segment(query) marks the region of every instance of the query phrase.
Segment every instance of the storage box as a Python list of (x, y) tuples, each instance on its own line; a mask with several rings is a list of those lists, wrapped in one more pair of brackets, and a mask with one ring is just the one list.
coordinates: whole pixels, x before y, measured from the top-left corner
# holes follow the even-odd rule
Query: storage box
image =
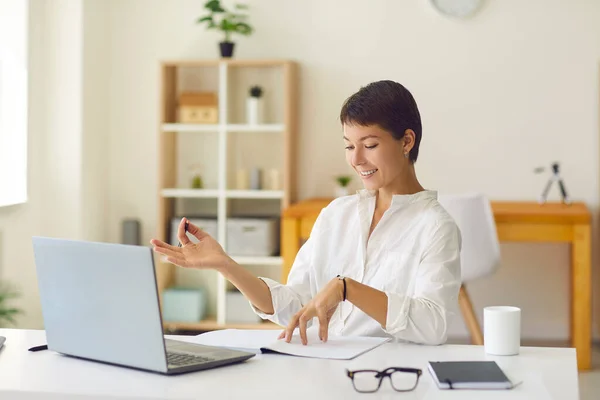
[(218, 111), (217, 107), (199, 106), (181, 106), (179, 110), (179, 121), (182, 123), (213, 124), (218, 124)]
[(245, 256), (272, 256), (277, 254), (279, 250), (279, 219), (275, 218), (231, 218), (227, 220), (227, 252), (232, 255)]
[[(218, 229), (217, 220), (212, 218), (188, 218), (190, 222), (197, 226), (208, 234), (216, 240), (218, 240), (217, 233), (218, 235)], [(180, 221), (181, 223), (181, 218), (173, 218), (171, 221), (171, 235), (170, 244), (174, 245), (178, 245), (179, 241), (177, 237), (177, 232)], [(193, 243), (197, 243), (199, 241), (193, 235), (188, 232), (187, 235)]]
[(162, 298), (163, 320), (167, 322), (198, 322), (204, 319), (206, 311), (206, 297), (204, 289), (200, 288), (192, 288), (174, 287), (163, 290)]
[(215, 124), (218, 123), (218, 101), (216, 93), (204, 92), (188, 92), (186, 93), (182, 93), (179, 98), (179, 114), (178, 118), (179, 122), (184, 123)]
[(226, 312), (225, 317), (226, 323), (238, 323), (242, 324), (249, 323), (260, 323), (262, 320), (252, 309), (248, 300), (238, 291), (226, 291)]

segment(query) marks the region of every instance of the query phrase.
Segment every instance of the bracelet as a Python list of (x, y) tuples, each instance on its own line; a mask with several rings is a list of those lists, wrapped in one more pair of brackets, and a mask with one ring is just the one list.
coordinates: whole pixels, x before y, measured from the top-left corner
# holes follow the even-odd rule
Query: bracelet
[(346, 284), (345, 277), (340, 275), (337, 275), (337, 278), (343, 281), (343, 301), (346, 301), (347, 293), (347, 289)]

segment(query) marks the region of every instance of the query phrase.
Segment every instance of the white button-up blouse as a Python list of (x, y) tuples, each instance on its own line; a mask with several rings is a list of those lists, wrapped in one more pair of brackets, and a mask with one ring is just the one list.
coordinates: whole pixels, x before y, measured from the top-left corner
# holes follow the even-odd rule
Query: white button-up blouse
[(384, 292), (388, 297), (386, 323), (384, 328), (374, 319), (346, 300), (339, 304), (330, 321), (329, 332), (336, 335), (376, 336), (391, 336), (400, 340), (426, 344), (440, 344), (446, 342), (449, 317), (456, 313), (461, 282), (460, 252), (461, 244), (460, 232), (454, 221), (437, 201), (437, 191), (424, 191), (409, 195), (394, 195), (390, 206), (368, 238), (375, 207), (376, 191), (361, 190), (357, 194), (336, 199), (321, 211), (313, 227), (310, 237), (299, 250), (285, 285), (263, 277), (271, 291), (274, 314), (267, 315), (254, 308), (259, 316), (283, 326), (332, 279), (339, 275), (345, 276)]

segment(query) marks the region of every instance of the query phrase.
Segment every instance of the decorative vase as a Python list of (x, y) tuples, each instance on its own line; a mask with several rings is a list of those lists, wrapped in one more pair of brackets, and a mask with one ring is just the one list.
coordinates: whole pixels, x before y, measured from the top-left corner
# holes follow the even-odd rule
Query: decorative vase
[(253, 168), (250, 172), (250, 190), (260, 190), (262, 189), (261, 180), (262, 174), (260, 169), (258, 168)]
[(349, 194), (349, 190), (348, 187), (336, 186), (335, 191), (335, 196), (337, 197), (341, 197), (346, 196)]
[(235, 43), (231, 42), (221, 42), (219, 43), (221, 56), (224, 58), (230, 58), (234, 55), (233, 54)]
[(248, 190), (250, 186), (250, 181), (248, 171), (244, 169), (239, 169), (236, 174), (236, 189), (239, 190)]
[(281, 189), (280, 182), (280, 175), (279, 170), (275, 169), (270, 169), (268, 172), (266, 179), (267, 181), (266, 186), (265, 184), (267, 190), (279, 190)]
[(246, 105), (247, 111), (247, 123), (251, 125), (257, 125), (263, 123), (263, 103), (262, 98), (258, 97), (248, 97)]

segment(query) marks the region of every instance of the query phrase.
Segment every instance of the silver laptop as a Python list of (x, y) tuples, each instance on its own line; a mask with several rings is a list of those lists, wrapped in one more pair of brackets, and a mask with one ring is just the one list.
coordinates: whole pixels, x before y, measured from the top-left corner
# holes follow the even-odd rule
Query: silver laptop
[(164, 339), (152, 250), (150, 247), (78, 241), (33, 236), (33, 246), (48, 349), (70, 356), (165, 374), (175, 374), (206, 369), (247, 360), (256, 354)]

